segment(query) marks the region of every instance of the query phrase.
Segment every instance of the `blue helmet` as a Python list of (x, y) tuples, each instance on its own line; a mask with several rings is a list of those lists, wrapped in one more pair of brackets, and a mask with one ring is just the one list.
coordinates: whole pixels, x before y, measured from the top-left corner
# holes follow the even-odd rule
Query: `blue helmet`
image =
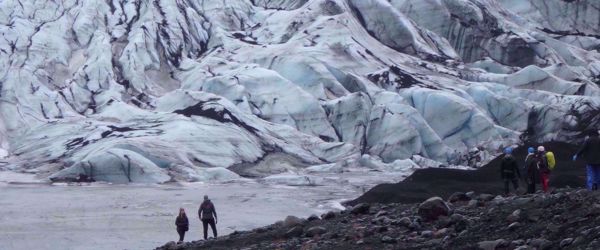
[(529, 147), (528, 149), (528, 153), (530, 153), (530, 154), (535, 152), (535, 149), (533, 147)]
[(513, 148), (512, 147), (508, 147), (504, 149), (504, 153), (507, 154), (512, 154), (513, 150)]

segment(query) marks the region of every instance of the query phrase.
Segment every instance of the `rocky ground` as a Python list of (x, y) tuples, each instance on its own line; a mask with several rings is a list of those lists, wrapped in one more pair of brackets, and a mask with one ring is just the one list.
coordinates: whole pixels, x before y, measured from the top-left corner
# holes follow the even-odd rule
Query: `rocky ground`
[(564, 188), (554, 190), (550, 193), (540, 193), (505, 197), (471, 192), (453, 194), (446, 202), (437, 196), (422, 203), (408, 204), (370, 204), (362, 203), (341, 212), (332, 212), (303, 219), (290, 216), (275, 224), (250, 231), (234, 233), (214, 240), (190, 242), (177, 245), (171, 242), (157, 249), (598, 249), (600, 245), (600, 192), (590, 192), (585, 190)]
[[(499, 157), (476, 171), (445, 169), (428, 169), (418, 170), (402, 182), (377, 186), (355, 200), (346, 203), (347, 210), (339, 212), (329, 212), (320, 216), (315, 215), (305, 219), (289, 216), (279, 223), (245, 232), (238, 232), (213, 240), (176, 244), (172, 241), (158, 249), (398, 249), (557, 249), (561, 248), (584, 249), (597, 249), (600, 245), (596, 238), (600, 237), (600, 218), (600, 193), (590, 192), (582, 189), (584, 174), (582, 163), (568, 161), (577, 146), (564, 143), (547, 143), (543, 145), (556, 154), (557, 166), (551, 180), (551, 193), (522, 194), (522, 189), (509, 196), (500, 196), (502, 188), (499, 176)], [(522, 146), (514, 151), (516, 158), (524, 158), (526, 148)]]

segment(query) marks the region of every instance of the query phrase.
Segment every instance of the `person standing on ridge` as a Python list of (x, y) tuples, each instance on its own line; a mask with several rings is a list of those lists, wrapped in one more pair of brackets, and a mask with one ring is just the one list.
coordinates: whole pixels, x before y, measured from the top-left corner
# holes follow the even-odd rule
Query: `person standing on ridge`
[(206, 241), (208, 233), (207, 231), (208, 229), (208, 225), (210, 225), (213, 232), (213, 235), (215, 239), (217, 236), (216, 223), (217, 225), (217, 215), (216, 210), (214, 205), (208, 197), (209, 196), (205, 195), (203, 203), (201, 204), (199, 209), (198, 212), (199, 217), (203, 224), (203, 228), (204, 238)]
[(549, 186), (550, 170), (548, 165), (548, 161), (546, 157), (546, 151), (544, 147), (545, 146), (539, 146), (536, 153), (534, 158), (536, 162), (537, 167), (539, 171), (541, 179), (542, 190), (545, 192), (548, 192)]
[(509, 193), (509, 182), (512, 182), (515, 192), (516, 192), (519, 186), (518, 183), (518, 178), (520, 178), (520, 173), (519, 168), (517, 162), (512, 154), (513, 150), (512, 147), (507, 147), (504, 151), (505, 154), (502, 160), (501, 165), (501, 177), (504, 181), (505, 193), (507, 196)]
[(529, 147), (528, 150), (528, 154), (525, 160), (525, 171), (526, 175), (525, 177), (525, 181), (527, 184), (527, 192), (531, 194), (535, 193), (536, 185), (536, 181), (539, 177), (539, 173), (536, 162), (535, 157), (535, 150), (533, 147)]
[(185, 234), (189, 229), (189, 222), (185, 212), (184, 208), (180, 208), (179, 214), (176, 219), (175, 223), (177, 227), (177, 231), (179, 235), (179, 239), (178, 243), (179, 243), (183, 242)]
[(583, 145), (573, 157), (573, 161), (576, 161), (580, 156), (583, 157), (586, 163), (587, 181), (587, 190), (597, 190), (600, 183), (600, 137), (599, 132), (594, 130), (590, 135), (590, 137), (586, 139)]

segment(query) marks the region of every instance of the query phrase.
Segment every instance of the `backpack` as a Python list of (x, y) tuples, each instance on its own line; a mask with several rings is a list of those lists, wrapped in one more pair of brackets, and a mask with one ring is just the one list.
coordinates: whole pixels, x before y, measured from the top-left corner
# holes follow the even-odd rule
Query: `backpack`
[(555, 157), (553, 153), (554, 152), (548, 151), (545, 156), (546, 156), (549, 170), (554, 170), (555, 166), (556, 166), (556, 162)]

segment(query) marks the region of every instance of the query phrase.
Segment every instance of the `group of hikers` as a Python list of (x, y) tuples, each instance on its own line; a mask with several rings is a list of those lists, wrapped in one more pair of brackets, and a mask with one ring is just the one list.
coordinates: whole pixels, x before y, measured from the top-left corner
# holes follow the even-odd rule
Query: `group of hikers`
[[(198, 215), (203, 225), (204, 240), (207, 240), (208, 236), (208, 226), (210, 225), (212, 231), (215, 238), (217, 237), (217, 232), (216, 228), (217, 220), (217, 215), (215, 207), (206, 194), (203, 202), (200, 206), (198, 211)], [(183, 242), (185, 234), (189, 229), (189, 221), (185, 212), (184, 208), (180, 208), (179, 213), (176, 219), (175, 224), (179, 235), (179, 239), (178, 243)]]
[[(536, 183), (540, 182), (543, 191), (548, 193), (549, 187), (550, 172), (556, 167), (556, 161), (552, 152), (545, 149), (544, 146), (538, 146), (537, 150), (532, 147), (528, 147), (528, 153), (524, 160), (524, 178), (527, 188), (527, 193), (535, 193), (536, 189)], [(599, 132), (594, 130), (586, 140), (582, 146), (572, 158), (573, 162), (582, 158), (586, 161), (587, 179), (586, 185), (588, 190), (597, 190), (600, 183), (600, 136)], [(509, 186), (511, 182), (515, 191), (519, 188), (519, 180), (521, 177), (521, 172), (518, 161), (513, 155), (513, 147), (507, 147), (504, 151), (504, 156), (501, 162), (500, 172), (504, 183), (504, 188), (505, 194), (509, 194)]]

